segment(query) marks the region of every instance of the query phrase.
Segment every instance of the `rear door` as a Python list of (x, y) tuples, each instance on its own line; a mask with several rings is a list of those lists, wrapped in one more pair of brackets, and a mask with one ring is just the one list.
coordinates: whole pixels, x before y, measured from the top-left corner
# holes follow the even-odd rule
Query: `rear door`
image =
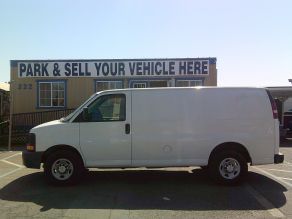
[(131, 135), (130, 131), (131, 119), (131, 91), (124, 91), (117, 93), (105, 93), (97, 98), (86, 107), (88, 107), (89, 121), (84, 122), (80, 121), (80, 145), (88, 167), (96, 167), (100, 166), (109, 167), (113, 167), (131, 166)]

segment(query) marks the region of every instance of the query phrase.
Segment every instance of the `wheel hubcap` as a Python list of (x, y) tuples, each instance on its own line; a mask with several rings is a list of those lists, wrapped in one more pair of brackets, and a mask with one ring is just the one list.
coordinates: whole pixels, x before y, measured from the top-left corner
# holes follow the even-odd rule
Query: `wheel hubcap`
[(232, 165), (228, 165), (227, 168), (226, 168), (229, 173), (233, 172), (234, 168)]
[(74, 171), (73, 165), (70, 160), (62, 158), (55, 161), (52, 166), (52, 174), (56, 179), (61, 180), (66, 180), (71, 177), (72, 173), (73, 175), (73, 169)]
[(232, 158), (226, 158), (220, 163), (219, 167), (219, 171), (222, 177), (226, 179), (233, 179), (237, 177), (240, 173), (240, 165), (238, 161), (236, 159)]
[(58, 169), (59, 173), (65, 173), (66, 169), (66, 167), (64, 166), (60, 166)]

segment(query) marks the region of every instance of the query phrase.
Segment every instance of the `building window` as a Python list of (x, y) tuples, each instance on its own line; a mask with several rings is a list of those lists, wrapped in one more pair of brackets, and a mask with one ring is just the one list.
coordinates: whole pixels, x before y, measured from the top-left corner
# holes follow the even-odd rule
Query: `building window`
[(157, 80), (152, 80), (154, 81), (149, 81), (149, 87), (153, 88), (156, 87), (167, 87), (168, 83), (166, 80), (161, 80), (163, 81)]
[(170, 81), (164, 80), (146, 80), (140, 81), (136, 80), (131, 82), (130, 81), (129, 87), (136, 88), (144, 88), (151, 87), (149, 88), (164, 87), (168, 87), (168, 86), (170, 83)]
[(203, 84), (201, 80), (177, 80), (176, 83), (176, 87), (189, 87), (198, 86), (202, 86)]
[(147, 85), (144, 81), (143, 83), (139, 82), (135, 82), (134, 84), (133, 82), (133, 88), (146, 88), (147, 86)]
[(39, 82), (38, 86), (39, 88), (39, 107), (65, 107), (65, 81), (55, 81), (53, 82)]
[(96, 92), (105, 90), (114, 89), (122, 89), (123, 87), (123, 81), (96, 81)]

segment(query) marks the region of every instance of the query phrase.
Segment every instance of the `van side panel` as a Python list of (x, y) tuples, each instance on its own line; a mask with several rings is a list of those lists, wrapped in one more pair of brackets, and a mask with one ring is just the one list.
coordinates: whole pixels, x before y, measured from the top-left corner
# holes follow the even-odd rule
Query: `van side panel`
[(206, 165), (211, 151), (218, 145), (225, 142), (236, 142), (241, 144), (246, 147), (252, 159), (253, 164), (258, 164), (273, 163), (273, 159), (275, 150), (275, 140), (276, 136), (275, 125), (268, 97), (264, 89), (242, 88), (243, 89), (233, 88), (204, 88), (200, 89), (192, 88), (184, 89), (150, 90), (146, 92), (142, 90), (132, 90), (132, 166), (176, 166), (199, 165)]
[(79, 145), (79, 124), (77, 123), (63, 123), (58, 120), (57, 120), (46, 123), (45, 123), (33, 128), (30, 133), (35, 133), (36, 137), (36, 151), (43, 152), (50, 148), (51, 147), (57, 145), (68, 145), (74, 147), (77, 151), (81, 152)]
[(189, 165), (199, 162), (195, 159), (198, 159), (200, 163), (204, 161), (200, 155), (200, 148), (198, 148), (199, 143), (195, 138), (195, 134), (200, 126), (199, 124), (193, 126), (193, 118), (197, 116), (197, 111), (193, 111), (190, 106), (190, 102), (198, 102), (193, 94), (193, 90), (189, 89), (187, 90), (177, 89), (173, 90), (170, 89), (166, 90), (147, 90), (147, 92), (143, 91), (135, 90), (132, 91), (132, 166), (178, 166)]

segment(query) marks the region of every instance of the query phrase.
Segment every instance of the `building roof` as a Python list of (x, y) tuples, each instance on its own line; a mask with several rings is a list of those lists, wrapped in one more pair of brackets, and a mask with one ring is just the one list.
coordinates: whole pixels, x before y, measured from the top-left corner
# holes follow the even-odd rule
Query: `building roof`
[(10, 85), (7, 83), (0, 82), (0, 90), (9, 91), (10, 91)]
[(187, 57), (183, 58), (142, 58), (122, 59), (47, 59), (29, 60), (31, 59), (25, 60), (10, 60), (10, 66), (13, 67), (17, 67), (17, 64), (20, 62), (114, 62), (133, 61), (158, 61), (177, 60), (209, 60), (210, 64), (216, 64), (217, 60), (217, 58), (215, 57), (200, 57), (194, 58), (190, 57)]
[(288, 87), (290, 86), (284, 86), (282, 87), (267, 87), (267, 88), (270, 92), (273, 97), (276, 98), (287, 98), (292, 97), (292, 86)]

